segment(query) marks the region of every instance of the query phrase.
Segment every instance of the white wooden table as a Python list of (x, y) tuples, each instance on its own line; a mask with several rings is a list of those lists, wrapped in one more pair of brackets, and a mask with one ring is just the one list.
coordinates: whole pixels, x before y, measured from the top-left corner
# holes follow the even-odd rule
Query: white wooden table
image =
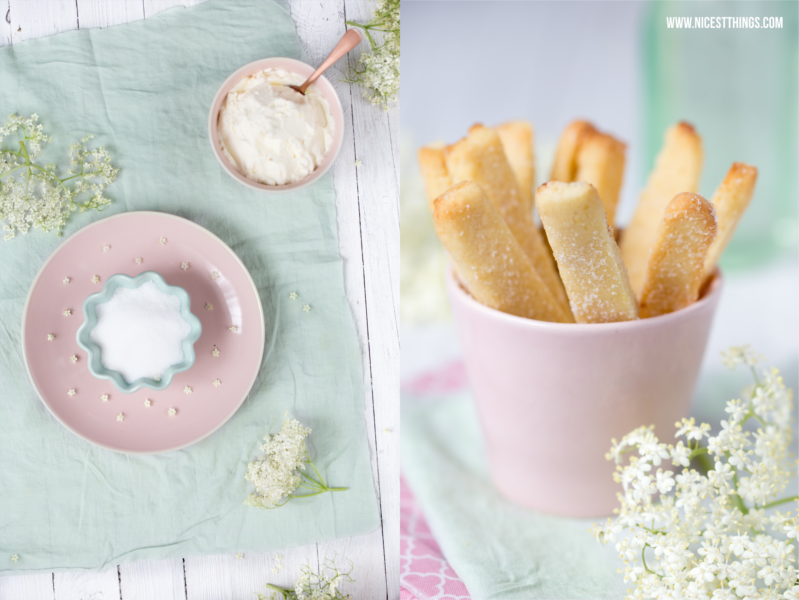
[[(362, 348), (367, 426), (374, 476), (380, 499), (382, 527), (373, 534), (264, 554), (228, 555), (123, 564), (102, 573), (69, 572), (0, 578), (0, 600), (253, 600), (267, 582), (292, 586), (306, 561), (314, 568), (327, 556), (345, 557), (354, 563), (356, 582), (350, 589), (356, 599), (399, 598), (399, 348), (398, 318), (399, 290), (399, 106), (386, 113), (362, 98), (360, 89), (340, 82), (348, 60), (353, 64), (360, 52), (356, 50), (326, 73), (337, 89), (344, 106), (346, 127), (343, 149), (333, 168), (337, 198), (337, 216), (340, 251), (344, 260), (346, 291)], [(0, 0), (0, 47), (69, 30), (111, 26), (148, 17), (173, 6), (197, 4), (200, 0)], [(317, 65), (345, 31), (345, 20), (368, 22), (375, 3), (367, 0), (288, 0), (297, 31), (311, 63)], [(280, 553), (284, 566), (277, 575), (271, 572)], [(15, 107), (1, 107), (8, 114)], [(363, 161), (356, 171), (355, 159)]]

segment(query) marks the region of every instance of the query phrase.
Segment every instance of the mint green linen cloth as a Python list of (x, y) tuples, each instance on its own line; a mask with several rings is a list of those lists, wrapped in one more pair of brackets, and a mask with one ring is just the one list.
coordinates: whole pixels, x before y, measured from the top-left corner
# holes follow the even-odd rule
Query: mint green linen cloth
[(420, 504), (426, 519), (447, 560), (466, 586), (474, 600), (513, 599), (589, 599), (594, 600), (623, 598), (628, 586), (617, 572), (620, 563), (615, 558), (616, 552), (612, 545), (604, 546), (595, 541), (588, 530), (596, 520), (559, 518), (523, 509), (504, 499), (491, 485), (478, 418), (471, 398), (466, 394), (439, 400), (416, 400), (408, 396), (403, 396), (401, 449), (403, 474)]
[[(0, 245), (0, 337), (3, 351), (0, 378), (0, 574), (17, 574), (77, 568), (101, 569), (120, 562), (241, 551), (264, 551), (368, 532), (378, 527), (379, 519), (365, 431), (361, 355), (345, 292), (336, 229), (335, 195), (330, 174), (306, 190), (273, 197), (247, 189), (225, 174), (212, 154), (206, 130), (208, 109), (217, 88), (233, 70), (256, 59), (272, 56), (303, 57), (285, 0), (210, 1), (190, 9), (175, 9), (146, 20), (109, 29), (71, 32), (0, 50), (0, 116), (35, 113), (55, 140), (42, 158), (65, 158), (69, 144), (92, 132), (121, 169), (118, 180), (106, 190), (115, 202), (103, 212), (73, 216), (64, 233), (65, 237), (92, 221), (128, 210), (158, 210), (189, 218), (220, 236), (243, 260), (259, 288), (266, 320), (267, 342), (263, 366), (248, 400), (225, 426), (203, 441), (184, 450), (156, 456), (130, 456), (109, 451), (85, 442), (57, 423), (37, 397), (27, 377), (20, 344), (23, 303), (36, 272), (62, 240), (37, 230)], [(276, 511), (244, 506), (250, 486), (243, 476), (264, 434), (279, 431), (285, 410), (313, 429), (308, 442), (326, 481), (350, 490), (293, 501)], [(300, 309), (306, 302), (314, 308), (307, 314)]]

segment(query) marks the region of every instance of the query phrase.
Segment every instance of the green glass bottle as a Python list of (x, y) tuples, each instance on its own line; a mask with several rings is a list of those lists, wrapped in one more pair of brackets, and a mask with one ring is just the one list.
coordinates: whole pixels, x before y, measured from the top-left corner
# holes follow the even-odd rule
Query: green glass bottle
[[(734, 161), (755, 165), (760, 170), (754, 198), (721, 262), (726, 271), (756, 267), (795, 250), (799, 241), (799, 198), (797, 177), (799, 162), (799, 93), (799, 2), (672, 2), (660, 1), (650, 4), (645, 14), (643, 77), (644, 86), (643, 135), (647, 169), (651, 169), (667, 128), (682, 119), (692, 123), (703, 138), (705, 164), (699, 193), (709, 199)], [(684, 28), (668, 27), (668, 19), (687, 18), (695, 25), (713, 23), (708, 17), (758, 17), (761, 28)], [(765, 18), (781, 19), (782, 28), (763, 28)]]

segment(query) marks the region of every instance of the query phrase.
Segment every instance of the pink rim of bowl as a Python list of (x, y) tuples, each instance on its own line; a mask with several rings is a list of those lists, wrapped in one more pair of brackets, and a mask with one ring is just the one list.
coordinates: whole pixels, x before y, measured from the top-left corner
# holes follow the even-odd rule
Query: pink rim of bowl
[(312, 184), (324, 175), (330, 168), (336, 159), (342, 146), (344, 129), (344, 112), (339, 96), (328, 79), (323, 74), (314, 84), (329, 103), (332, 117), (335, 124), (335, 129), (332, 145), (321, 163), (315, 170), (302, 180), (282, 185), (267, 185), (248, 178), (238, 171), (229, 161), (222, 150), (222, 143), (219, 137), (217, 124), (220, 109), (229, 92), (241, 79), (269, 68), (282, 69), (308, 77), (314, 72), (314, 68), (299, 60), (282, 57), (259, 59), (238, 69), (226, 79), (217, 92), (211, 105), (208, 121), (208, 130), (210, 142), (215, 156), (225, 171), (241, 184), (256, 190), (271, 193), (281, 193), (299, 190)]
[(723, 277), (720, 270), (716, 269), (712, 281), (703, 288), (699, 299), (688, 307), (675, 312), (651, 318), (632, 321), (608, 323), (558, 323), (534, 320), (502, 312), (482, 304), (473, 298), (465, 289), (451, 269), (447, 269), (445, 277), (447, 288), (454, 294), (458, 294), (463, 302), (467, 303), (474, 310), (482, 312), (490, 317), (502, 320), (509, 324), (515, 322), (517, 326), (532, 329), (557, 330), (559, 334), (565, 335), (576, 334), (582, 336), (592, 333), (597, 334), (603, 331), (636, 328), (649, 328), (659, 326), (671, 320), (682, 319), (685, 315), (699, 310), (706, 304), (719, 295), (723, 286)]

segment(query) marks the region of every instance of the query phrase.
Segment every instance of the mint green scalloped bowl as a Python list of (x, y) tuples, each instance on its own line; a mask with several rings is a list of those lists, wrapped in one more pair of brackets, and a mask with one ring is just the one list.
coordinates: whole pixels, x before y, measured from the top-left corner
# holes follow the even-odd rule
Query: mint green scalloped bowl
[[(83, 304), (84, 321), (76, 333), (77, 342), (88, 354), (88, 369), (96, 378), (110, 380), (118, 390), (124, 393), (132, 393), (144, 387), (158, 391), (164, 390), (170, 385), (175, 374), (190, 369), (195, 360), (194, 343), (198, 340), (202, 332), (200, 320), (190, 312), (190, 299), (188, 293), (181, 287), (168, 285), (157, 272), (147, 271), (133, 277), (122, 274), (116, 274), (108, 278), (102, 291), (87, 297)], [(179, 298), (181, 306), (181, 315), (189, 324), (192, 329), (183, 342), (183, 361), (168, 367), (159, 380), (148, 378), (140, 378), (129, 384), (119, 372), (104, 367), (101, 360), (101, 348), (90, 339), (91, 332), (97, 323), (96, 306), (109, 301), (119, 287), (135, 289), (148, 282), (153, 282), (160, 291)]]

